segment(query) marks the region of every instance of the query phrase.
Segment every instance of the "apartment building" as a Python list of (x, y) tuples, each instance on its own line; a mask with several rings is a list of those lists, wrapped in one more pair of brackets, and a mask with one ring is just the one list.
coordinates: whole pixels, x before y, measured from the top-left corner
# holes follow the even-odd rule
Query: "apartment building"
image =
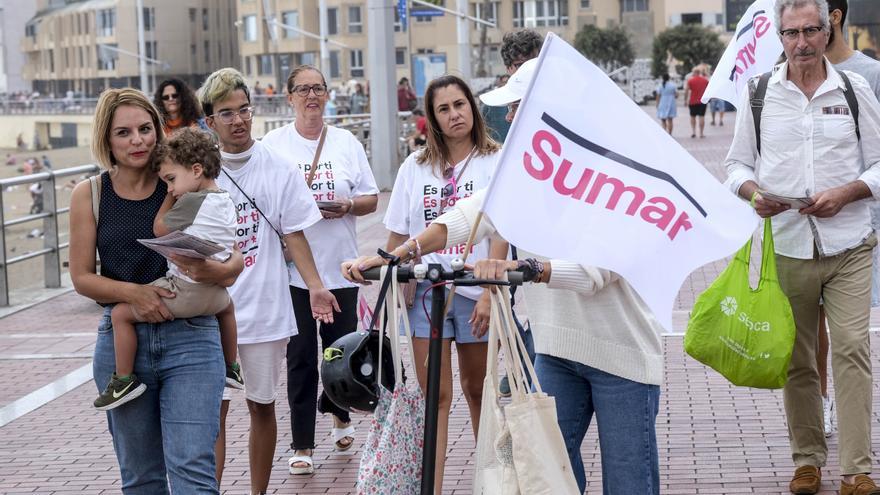
[[(33, 89), (45, 95), (63, 96), (70, 91), (93, 97), (105, 88), (129, 86), (140, 88), (140, 70), (137, 5), (135, 0), (37, 0), (37, 12), (25, 25), (25, 35), (21, 42), (21, 50), (26, 59), (23, 76), (32, 83)], [(148, 90), (166, 77), (179, 77), (196, 88), (207, 74), (219, 67), (239, 65), (239, 59), (235, 22), (235, 0), (143, 0), (143, 16), (146, 42), (144, 55), (150, 61), (147, 65)]]
[[(504, 72), (499, 49), (504, 32), (530, 26), (542, 33), (552, 30), (571, 43), (580, 27), (589, 24), (605, 27), (622, 24), (632, 33), (638, 57), (649, 57), (654, 35), (668, 27), (684, 23), (696, 23), (722, 30), (724, 22), (724, 0), (498, 0), (478, 1), (470, 0), (468, 14), (494, 22), (497, 27), (487, 29), (484, 52), (486, 75)], [(262, 87), (282, 85), (290, 68), (302, 63), (320, 64), (319, 42), (289, 29), (269, 28), (265, 18), (273, 17), (283, 24), (314, 33), (319, 33), (318, 0), (237, 0), (241, 67), (250, 81), (260, 81)], [(368, 77), (366, 0), (327, 0), (330, 39), (348, 45), (350, 49), (331, 46), (329, 66), (321, 70), (335, 83)], [(431, 17), (411, 16), (405, 31), (395, 10), (395, 49), (398, 77), (411, 76), (412, 55), (436, 54), (441, 62), (445, 56), (446, 69), (453, 72), (459, 68), (455, 17), (449, 14)], [(481, 49), (482, 28), (476, 22), (469, 22), (472, 74), (476, 75)], [(439, 5), (455, 10), (456, 0), (435, 0)], [(274, 38), (269, 29), (277, 29)]]

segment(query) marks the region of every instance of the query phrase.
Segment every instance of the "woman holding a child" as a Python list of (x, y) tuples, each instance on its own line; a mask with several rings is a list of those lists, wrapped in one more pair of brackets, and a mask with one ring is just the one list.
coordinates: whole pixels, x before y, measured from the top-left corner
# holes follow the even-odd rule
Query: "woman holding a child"
[[(147, 387), (138, 399), (108, 412), (108, 422), (121, 472), (122, 491), (127, 494), (210, 493), (218, 493), (214, 462), (214, 445), (219, 429), (220, 403), (226, 375), (217, 320), (213, 315), (174, 320), (162, 298), (174, 297), (172, 291), (147, 284), (164, 276), (168, 268), (165, 258), (138, 243), (136, 239), (153, 238), (154, 221), (166, 196), (167, 189), (152, 168), (155, 146), (164, 140), (158, 109), (135, 89), (111, 89), (102, 93), (94, 115), (92, 150), (96, 160), (105, 168), (95, 200), (97, 216), (93, 213), (93, 194), (88, 180), (77, 185), (71, 197), (70, 272), (76, 291), (104, 306), (104, 315), (99, 325), (94, 357), (94, 376), (99, 392), (105, 389), (115, 368), (113, 333), (110, 314), (115, 303), (127, 302), (146, 323), (136, 323), (137, 345), (133, 371)], [(185, 261), (186, 275), (197, 282), (230, 286), (244, 267), (241, 253), (236, 250), (227, 261)], [(101, 258), (100, 273), (96, 269), (96, 253)]]

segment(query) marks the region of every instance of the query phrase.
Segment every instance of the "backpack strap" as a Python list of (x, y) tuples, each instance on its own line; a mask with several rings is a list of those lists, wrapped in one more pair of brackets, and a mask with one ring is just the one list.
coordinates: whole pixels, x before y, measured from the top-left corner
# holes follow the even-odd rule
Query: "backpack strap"
[(101, 185), (101, 172), (97, 175), (89, 177), (89, 179), (91, 190), (91, 198), (93, 215), (95, 219), (96, 227), (98, 223), (100, 207)]
[(755, 78), (749, 80), (750, 104), (752, 111), (754, 123), (756, 140), (756, 147), (759, 156), (761, 153), (761, 117), (762, 113), (769, 80), (772, 75), (772, 71), (762, 74), (755, 84)]
[(837, 71), (844, 83), (845, 89), (844, 95), (851, 112), (854, 122), (856, 135), (859, 143), (861, 140), (859, 121), (859, 103), (851, 82), (848, 76), (842, 71)]

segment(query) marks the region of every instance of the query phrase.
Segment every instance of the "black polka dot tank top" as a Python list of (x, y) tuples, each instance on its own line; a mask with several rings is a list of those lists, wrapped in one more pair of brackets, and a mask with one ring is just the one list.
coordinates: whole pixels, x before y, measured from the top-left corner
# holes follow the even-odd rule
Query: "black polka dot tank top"
[(161, 180), (157, 181), (156, 189), (150, 197), (142, 200), (128, 200), (115, 195), (109, 172), (103, 172), (101, 179), (101, 190), (96, 241), (98, 254), (100, 258), (100, 274), (111, 279), (139, 284), (147, 284), (165, 275), (167, 268), (167, 262), (164, 257), (138, 243), (136, 239), (154, 238), (153, 227), (154, 220), (166, 195), (166, 189)]

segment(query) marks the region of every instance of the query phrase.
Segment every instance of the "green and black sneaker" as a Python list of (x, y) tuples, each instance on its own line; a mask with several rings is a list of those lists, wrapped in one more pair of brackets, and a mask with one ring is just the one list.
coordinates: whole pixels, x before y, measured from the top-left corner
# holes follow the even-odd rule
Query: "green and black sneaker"
[(226, 365), (226, 387), (242, 390), (244, 389), (244, 381), (241, 372), (240, 365), (236, 362)]
[(107, 387), (94, 402), (94, 407), (99, 410), (104, 411), (113, 409), (130, 401), (138, 397), (143, 394), (147, 387), (133, 374), (129, 375), (126, 379), (121, 379), (114, 372)]

